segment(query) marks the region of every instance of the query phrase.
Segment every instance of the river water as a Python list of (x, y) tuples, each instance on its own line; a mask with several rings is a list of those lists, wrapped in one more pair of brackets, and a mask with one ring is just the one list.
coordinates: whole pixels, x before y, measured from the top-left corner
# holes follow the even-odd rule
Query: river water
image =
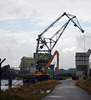
[[(7, 80), (1, 80), (1, 90), (5, 90), (9, 88), (9, 83), (8, 85), (9, 81)], [(23, 80), (12, 80), (12, 87), (20, 86), (23, 85)]]

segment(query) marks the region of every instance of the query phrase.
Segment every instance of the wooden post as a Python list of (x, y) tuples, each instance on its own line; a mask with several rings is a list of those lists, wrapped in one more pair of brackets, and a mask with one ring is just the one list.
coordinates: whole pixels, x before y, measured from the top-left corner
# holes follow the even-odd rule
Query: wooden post
[(13, 79), (9, 78), (9, 88), (12, 88), (12, 80)]
[(1, 91), (1, 67), (2, 63), (7, 59), (5, 57), (1, 62), (1, 57), (0, 59), (0, 93)]
[(2, 63), (6, 60), (6, 58), (1, 61), (1, 57), (0, 60), (0, 100), (1, 100), (1, 67)]

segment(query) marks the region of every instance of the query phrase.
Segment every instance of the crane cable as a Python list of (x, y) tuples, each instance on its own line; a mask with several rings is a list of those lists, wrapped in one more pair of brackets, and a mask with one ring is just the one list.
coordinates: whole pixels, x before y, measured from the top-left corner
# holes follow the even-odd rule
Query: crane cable
[(85, 33), (83, 34), (84, 44), (84, 53), (85, 51)]

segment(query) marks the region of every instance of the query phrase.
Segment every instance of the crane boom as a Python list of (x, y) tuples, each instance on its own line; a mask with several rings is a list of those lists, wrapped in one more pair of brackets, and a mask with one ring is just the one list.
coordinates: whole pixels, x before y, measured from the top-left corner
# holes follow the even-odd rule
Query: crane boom
[(63, 13), (60, 17), (56, 19), (53, 23), (48, 26), (40, 35), (41, 36), (46, 32), (57, 22), (67, 13)]
[[(77, 27), (82, 31), (80, 32), (84, 33), (84, 31), (81, 26), (77, 18), (76, 17), (76, 16), (68, 14), (65, 12), (51, 24), (39, 35), (38, 34), (37, 44), (36, 51), (37, 53), (40, 52), (50, 53), (51, 56), (51, 53), (56, 44), (64, 31), (68, 25), (70, 21), (71, 22), (72, 22), (76, 28)], [(63, 17), (65, 16), (69, 19), (68, 20), (55, 34), (50, 38), (46, 38), (43, 36), (45, 32), (46, 33), (51, 27), (53, 27), (55, 23), (56, 23)], [(53, 39), (56, 37), (57, 35), (57, 39)], [(44, 49), (45, 46), (47, 49)], [(48, 45), (49, 44), (51, 45)]]

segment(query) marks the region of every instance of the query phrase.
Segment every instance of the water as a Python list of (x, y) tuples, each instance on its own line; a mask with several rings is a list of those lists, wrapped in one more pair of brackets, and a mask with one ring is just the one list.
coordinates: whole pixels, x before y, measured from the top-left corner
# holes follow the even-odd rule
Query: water
[[(9, 81), (7, 80), (1, 80), (1, 90), (5, 90), (9, 88), (9, 83), (8, 85)], [(23, 80), (12, 80), (12, 87), (20, 86), (23, 85)]]

